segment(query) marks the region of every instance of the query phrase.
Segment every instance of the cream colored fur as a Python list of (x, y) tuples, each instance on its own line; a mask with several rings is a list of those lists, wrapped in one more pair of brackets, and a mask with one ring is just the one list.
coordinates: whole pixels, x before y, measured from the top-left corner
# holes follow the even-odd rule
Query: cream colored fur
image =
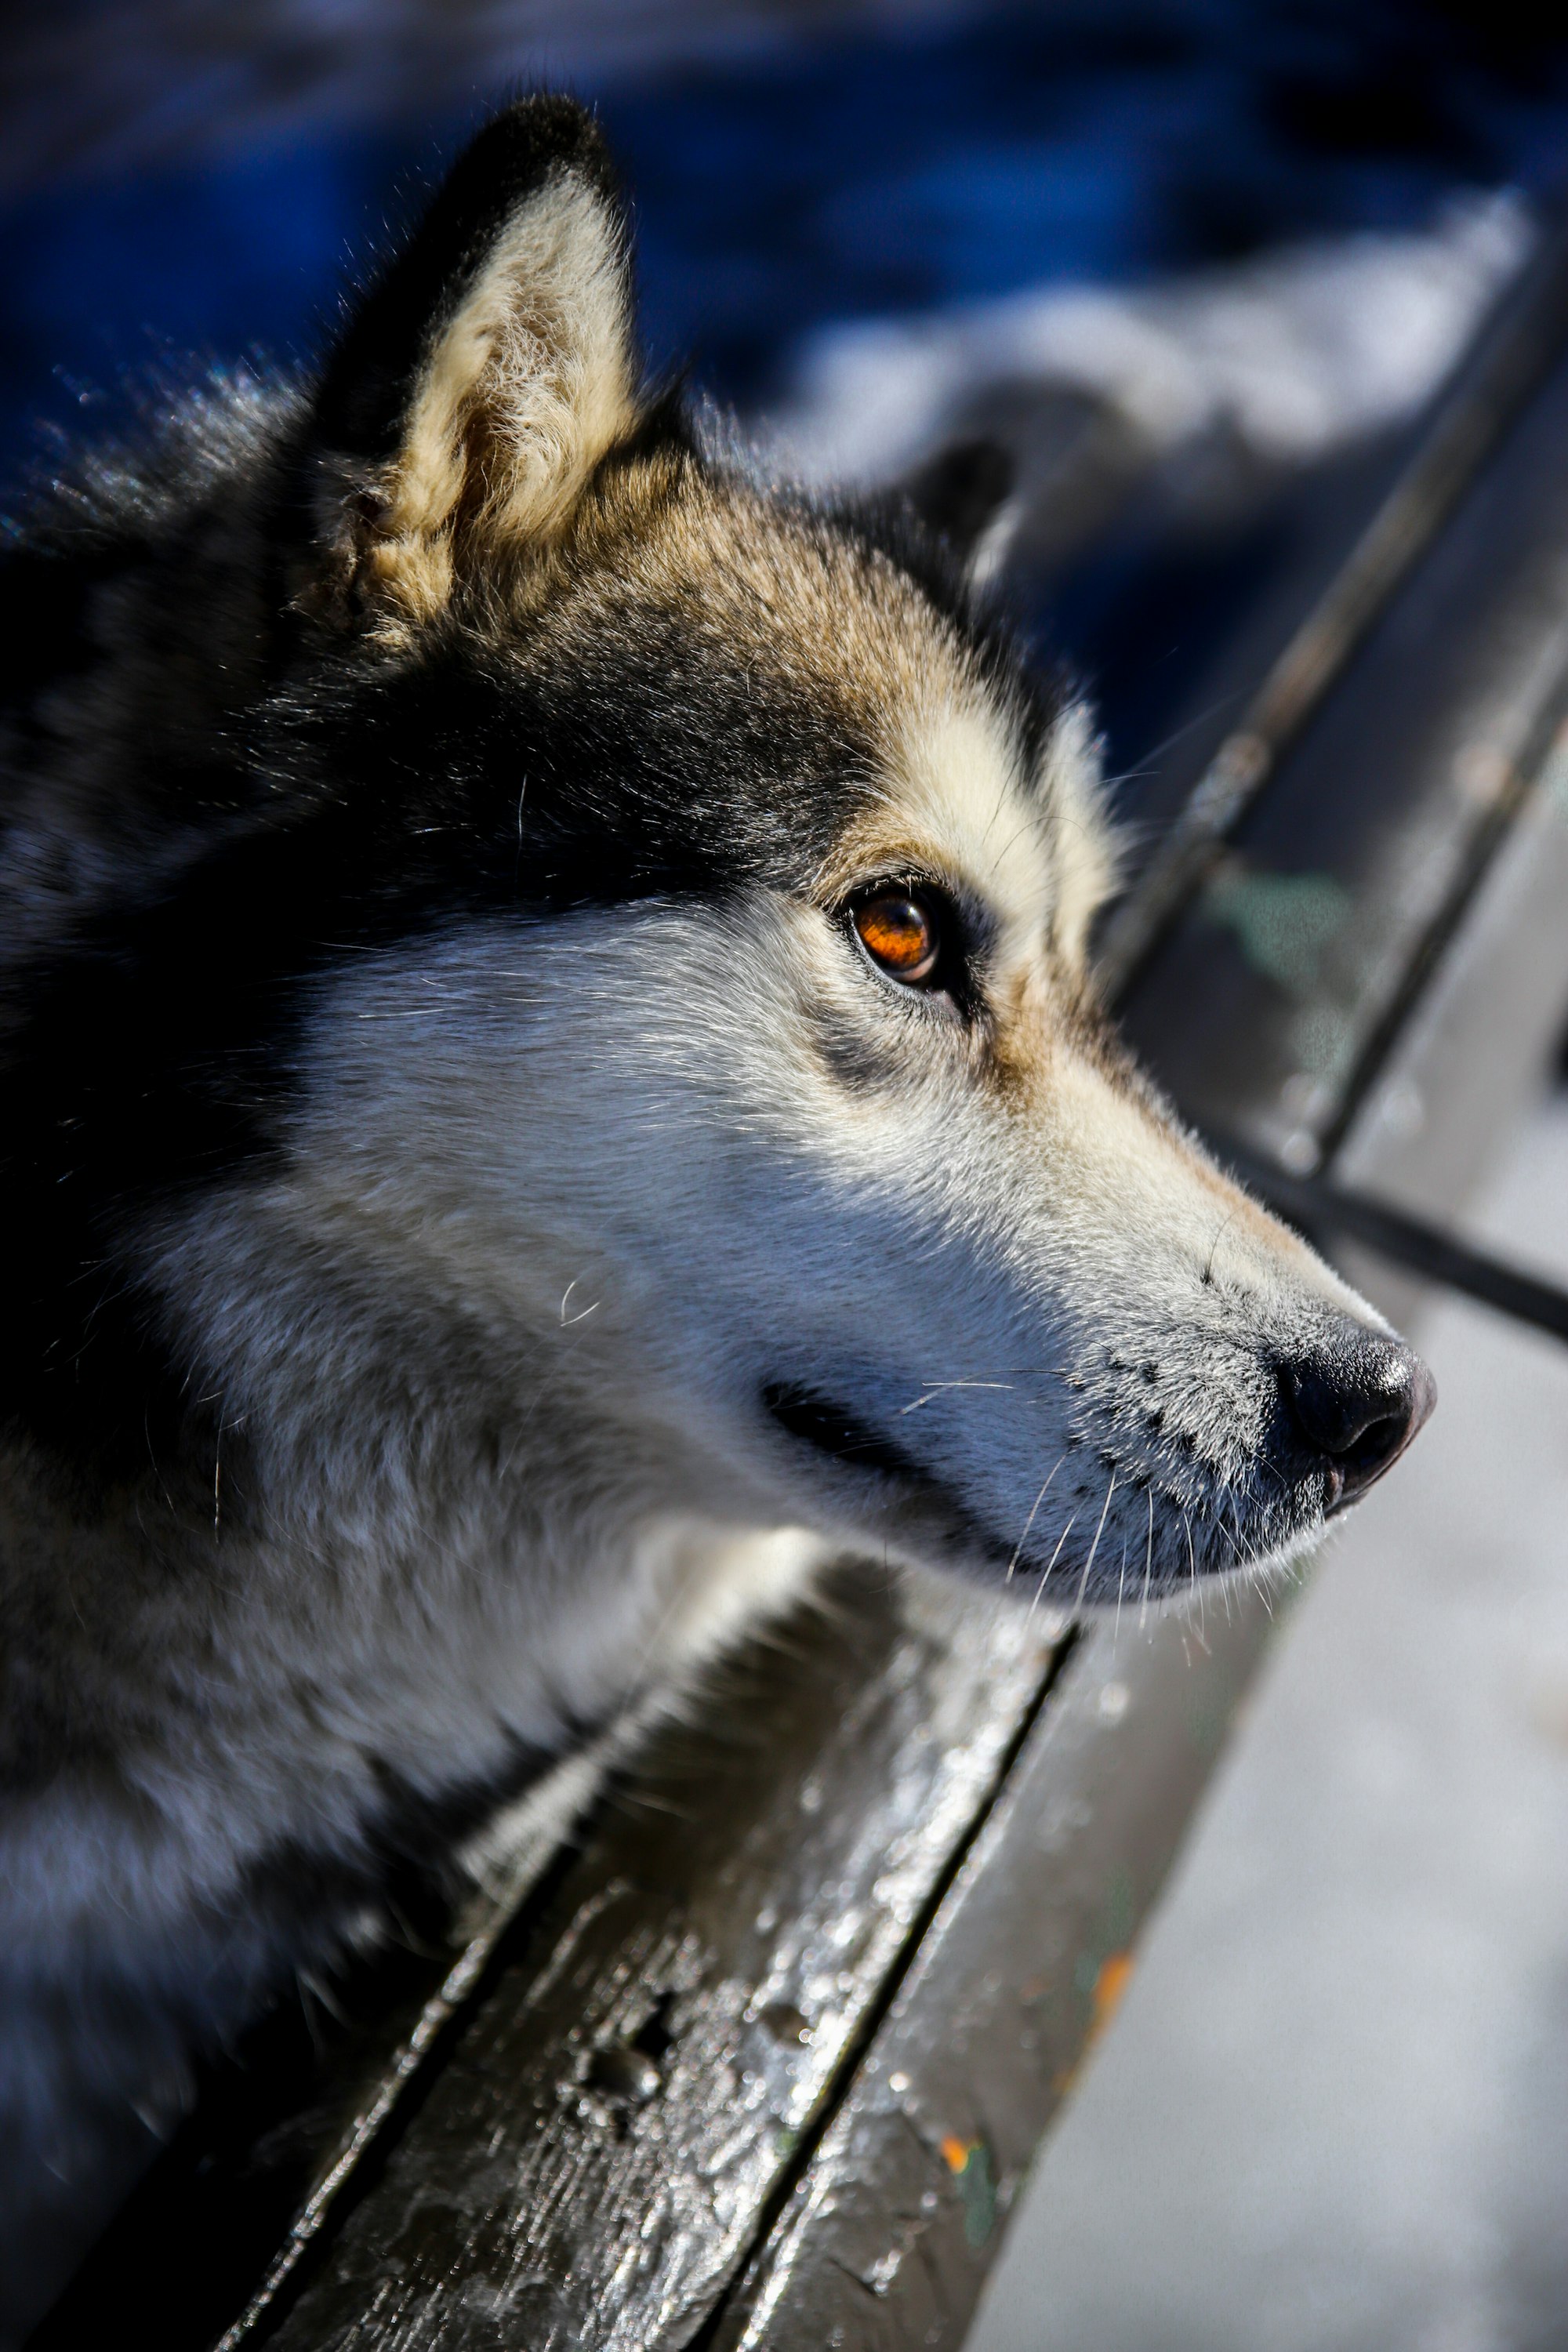
[(451, 595), (458, 532), (506, 558), (537, 554), (560, 538), (596, 464), (635, 421), (624, 262), (618, 234), (599, 196), (576, 177), (563, 173), (528, 204), (500, 236), (454, 316), (441, 325), (421, 371), (401, 453), (382, 489), (385, 508), (372, 556), (373, 576), (402, 621), (433, 619)]

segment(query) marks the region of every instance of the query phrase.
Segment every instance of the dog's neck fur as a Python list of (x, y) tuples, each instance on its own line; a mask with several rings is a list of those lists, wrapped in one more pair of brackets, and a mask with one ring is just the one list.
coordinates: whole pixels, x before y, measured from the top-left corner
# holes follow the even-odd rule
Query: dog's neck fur
[[(176, 1454), (128, 1482), (74, 1488), (30, 1448), (12, 1445), (5, 1459), (8, 1601), (37, 1656), (36, 1705), (8, 1711), (0, 1770), (16, 1796), (5, 1834), (8, 1958), (47, 1969), (95, 1948), (108, 1966), (202, 1906), (226, 1908), (287, 1850), (341, 1883), (341, 1907), (363, 1903), (409, 1817), (416, 1849), (428, 1812), (450, 1832), (482, 1816), (555, 1756), (689, 1673), (747, 1622), (796, 1595), (823, 1546), (817, 1536), (779, 1525), (777, 1505), (738, 1476), (731, 1490), (651, 1401), (627, 1335), (605, 1322), (574, 1336), (558, 1300), (462, 1299), (437, 1265), (387, 1253), (384, 1233), (355, 1232), (353, 1214), (250, 1185), (202, 1203), (146, 1245), (147, 1279), (177, 1274), (184, 1358), (205, 1390)], [(114, 1866), (78, 1878), (39, 1828), (48, 1815), (90, 1817)], [(81, 1739), (81, 1692), (99, 1691), (113, 1727), (100, 1714)], [(109, 1580), (118, 1594), (112, 1613), (90, 1598)]]

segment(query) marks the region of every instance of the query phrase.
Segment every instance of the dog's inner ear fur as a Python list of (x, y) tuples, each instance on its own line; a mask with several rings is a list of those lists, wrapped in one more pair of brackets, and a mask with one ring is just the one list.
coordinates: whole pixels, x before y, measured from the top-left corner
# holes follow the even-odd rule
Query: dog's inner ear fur
[(535, 560), (564, 537), (596, 466), (636, 426), (637, 397), (626, 224), (595, 124), (583, 110), (559, 98), (525, 100), (490, 125), (457, 165), (413, 240), (362, 305), (328, 366), (315, 411), (318, 512), (328, 545), (328, 576), (317, 607), (404, 623), (435, 618), (470, 570), (484, 576)]

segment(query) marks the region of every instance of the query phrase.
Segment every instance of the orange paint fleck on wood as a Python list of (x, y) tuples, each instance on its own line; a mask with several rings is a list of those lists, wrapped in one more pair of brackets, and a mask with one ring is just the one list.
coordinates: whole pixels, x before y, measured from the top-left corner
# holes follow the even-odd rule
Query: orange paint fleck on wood
[(1108, 1956), (1099, 1969), (1092, 1995), (1093, 2014), (1089, 2040), (1095, 2040), (1109, 2024), (1121, 2000), (1133, 1971), (1134, 1963), (1131, 1952), (1121, 1951)]

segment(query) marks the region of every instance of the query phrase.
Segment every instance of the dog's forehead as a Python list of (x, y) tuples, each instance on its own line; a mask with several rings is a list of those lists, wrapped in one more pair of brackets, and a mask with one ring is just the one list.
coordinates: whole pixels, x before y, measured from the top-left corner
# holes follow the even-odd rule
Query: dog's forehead
[(918, 698), (888, 711), (880, 790), (858, 810), (841, 837), (828, 886), (843, 889), (866, 874), (904, 870), (932, 873), (984, 903), (1005, 926), (1033, 927), (1053, 896), (1049, 813), (1023, 765), (1022, 748), (1006, 715), (978, 679), (951, 699)]
[(1049, 894), (1049, 830), (1017, 704), (1010, 703), (957, 613), (941, 606), (886, 548), (828, 525), (806, 531), (789, 513), (767, 518), (777, 575), (791, 593), (773, 600), (772, 620), (787, 648), (787, 665), (816, 691), (853, 712), (864, 730), (869, 758), (862, 790), (845, 804), (844, 821), (818, 877), (819, 889), (833, 897), (872, 875), (909, 870), (934, 873), (984, 900), (1004, 921), (1033, 922)]
[[(657, 502), (633, 498), (628, 530), (609, 566), (614, 603), (600, 607), (605, 643), (661, 647), (661, 676), (641, 681), (646, 709), (671, 695), (686, 699), (679, 731), (697, 752), (729, 762), (726, 782), (738, 795), (790, 798), (812, 856), (801, 879), (826, 899), (880, 873), (931, 871), (988, 902), (1004, 922), (1034, 920), (1051, 888), (1050, 797), (1040, 790), (1038, 714), (1015, 671), (976, 635), (958, 595), (944, 597), (861, 523), (770, 496), (743, 479), (694, 468)], [(584, 614), (570, 615), (558, 649), (580, 662)]]

